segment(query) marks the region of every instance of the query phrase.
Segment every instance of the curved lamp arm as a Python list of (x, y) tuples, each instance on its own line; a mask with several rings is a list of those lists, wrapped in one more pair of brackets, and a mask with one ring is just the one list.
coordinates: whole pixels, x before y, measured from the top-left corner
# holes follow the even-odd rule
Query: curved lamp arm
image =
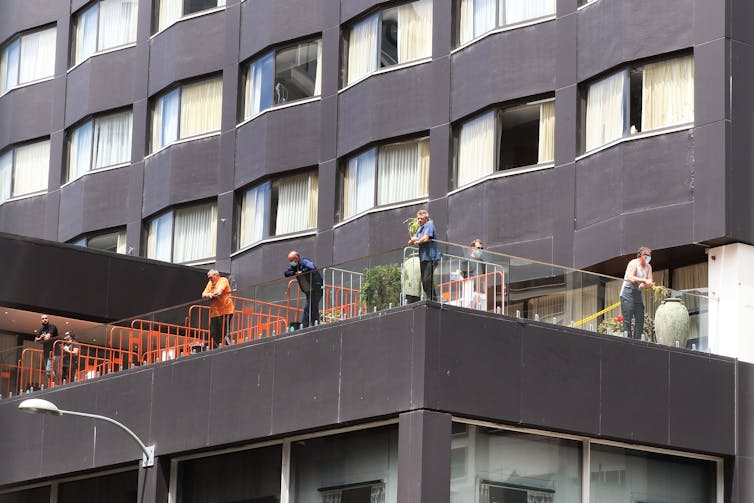
[(149, 467), (154, 466), (154, 455), (155, 445), (146, 446), (133, 431), (121, 423), (111, 418), (101, 415), (72, 411), (58, 409), (56, 405), (46, 400), (34, 398), (25, 400), (19, 404), (19, 409), (26, 412), (58, 416), (65, 415), (70, 415), (83, 417), (108, 422), (118, 427), (127, 433), (139, 446), (143, 453), (142, 460), (142, 467)]

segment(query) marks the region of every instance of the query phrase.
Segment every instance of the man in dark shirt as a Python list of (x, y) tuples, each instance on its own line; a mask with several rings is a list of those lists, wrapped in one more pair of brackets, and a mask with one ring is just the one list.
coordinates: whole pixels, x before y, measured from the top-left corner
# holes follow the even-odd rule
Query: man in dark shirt
[(293, 250), (288, 254), (289, 268), (284, 272), (284, 276), (288, 277), (295, 276), (300, 288), (306, 296), (306, 301), (301, 323), (301, 328), (307, 327), (315, 322), (318, 322), (320, 317), (319, 306), (322, 297), (323, 279), (316, 266), (312, 261), (307, 258), (301, 257), (297, 251)]
[(58, 331), (56, 326), (49, 322), (49, 317), (46, 313), (41, 316), (41, 326), (34, 341), (42, 343), (43, 359), (43, 367), (47, 376), (49, 377), (52, 367), (51, 353), (54, 341), (58, 338)]
[(67, 383), (74, 382), (78, 368), (78, 358), (80, 350), (79, 344), (77, 343), (75, 335), (72, 331), (65, 332), (64, 339), (65, 343), (61, 345), (62, 367), (62, 374), (60, 378), (60, 383), (67, 382)]

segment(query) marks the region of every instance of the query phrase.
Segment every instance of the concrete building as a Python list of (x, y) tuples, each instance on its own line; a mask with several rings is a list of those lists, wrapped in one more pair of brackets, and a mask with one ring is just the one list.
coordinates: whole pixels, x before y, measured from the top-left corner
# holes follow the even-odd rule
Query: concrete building
[[(423, 0), (379, 3), (371, 0), (4, 0), (0, 6), (0, 232), (119, 253), (123, 264), (164, 262), (218, 268), (244, 287), (280, 277), (288, 250), (298, 249), (324, 267), (403, 247), (406, 218), (427, 207), (444, 241), (462, 244), (480, 236), (490, 251), (619, 277), (638, 246), (651, 246), (658, 282), (679, 291), (705, 291), (710, 298), (703, 324), (713, 336), (703, 352), (599, 335), (538, 322), (541, 313), (561, 312), (568, 300), (524, 301), (504, 317), (426, 301), (332, 325), (121, 372), (41, 393), (65, 408), (117, 416), (158, 447), (156, 467), (141, 471), (129, 440), (73, 419), (20, 417), (17, 399), (0, 401), (0, 501), (126, 501), (138, 494), (148, 501), (419, 502), (744, 502), (754, 499), (752, 428), (754, 345), (747, 330), (754, 289), (754, 187), (753, 8), (747, 0)], [(3, 305), (49, 311), (55, 301), (40, 295), (18, 302), (10, 288)], [(117, 319), (100, 306), (87, 313), (61, 308), (60, 313), (104, 322)], [(594, 289), (603, 307), (616, 283)], [(25, 281), (45, 280), (31, 267)], [(187, 300), (164, 297), (163, 307)], [(139, 294), (132, 283), (121, 294)]]

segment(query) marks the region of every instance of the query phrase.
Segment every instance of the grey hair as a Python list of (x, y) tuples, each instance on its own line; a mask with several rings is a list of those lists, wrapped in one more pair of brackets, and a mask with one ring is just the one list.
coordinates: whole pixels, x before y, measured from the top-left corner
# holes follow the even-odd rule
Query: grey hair
[(214, 276), (219, 275), (219, 271), (215, 269), (210, 269), (207, 273), (208, 276)]

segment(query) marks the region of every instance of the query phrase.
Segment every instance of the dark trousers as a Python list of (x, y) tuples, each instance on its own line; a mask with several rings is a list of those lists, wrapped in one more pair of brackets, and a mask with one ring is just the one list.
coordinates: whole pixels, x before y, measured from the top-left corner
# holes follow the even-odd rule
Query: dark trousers
[(302, 317), (301, 328), (307, 327), (315, 322), (319, 322), (320, 316), (320, 312), (319, 308), (322, 296), (322, 285), (314, 285), (311, 292), (305, 292), (306, 296), (306, 300)]
[[(623, 329), (627, 337), (640, 340), (642, 338), (644, 323), (644, 307), (642, 297), (640, 291), (630, 291), (621, 296), (621, 308), (623, 319)], [(632, 334), (632, 319), (635, 319), (634, 327), (635, 329)]]
[[(222, 315), (210, 318), (210, 335), (215, 348), (222, 346), (223, 338), (228, 335), (231, 320), (233, 315), (231, 313), (226, 315)], [(226, 341), (226, 345), (231, 341), (227, 337)]]
[(434, 273), (435, 261), (420, 261), (420, 267), (423, 291), (427, 300), (437, 301), (434, 285)]

